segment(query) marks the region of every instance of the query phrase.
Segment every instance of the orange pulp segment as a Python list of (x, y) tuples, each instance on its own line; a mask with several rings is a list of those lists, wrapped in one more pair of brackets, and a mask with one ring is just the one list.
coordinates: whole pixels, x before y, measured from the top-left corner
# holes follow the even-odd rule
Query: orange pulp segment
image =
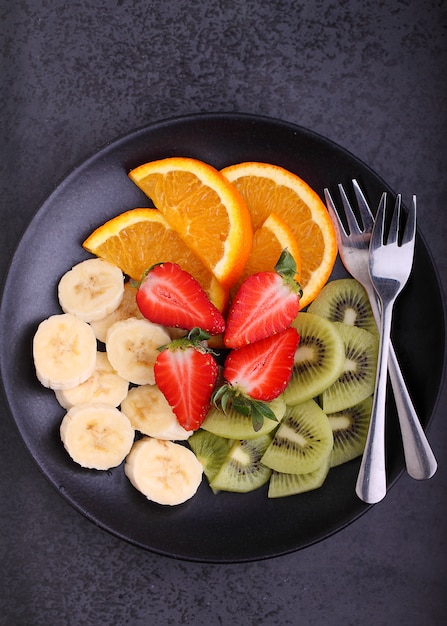
[(253, 162), (246, 162), (227, 167), (221, 171), (227, 179), (239, 190), (249, 209), (254, 230), (258, 229), (271, 212), (277, 214), (292, 229), (297, 241), (301, 258), (300, 284), (303, 289), (303, 296), (301, 300), (301, 307), (305, 307), (315, 298), (330, 276), (337, 254), (337, 247), (335, 231), (327, 210), (317, 193), (301, 178), (285, 169), (272, 164)]
[(175, 262), (192, 275), (199, 283), (215, 306), (222, 312), (226, 308), (228, 297), (227, 290), (223, 288), (216, 278), (170, 226), (158, 210), (151, 208), (137, 208), (123, 213), (111, 219), (95, 230), (83, 243), (83, 247), (88, 251), (97, 256), (105, 259), (116, 265), (126, 274), (135, 280), (140, 281), (145, 271), (155, 263), (166, 262)]
[(170, 225), (196, 254), (223, 286), (229, 287), (239, 278), (250, 252), (252, 243), (252, 228), (249, 212), (244, 201), (238, 192), (221, 173), (211, 166), (195, 159), (183, 157), (172, 157), (143, 164), (129, 172), (130, 179), (148, 196)]

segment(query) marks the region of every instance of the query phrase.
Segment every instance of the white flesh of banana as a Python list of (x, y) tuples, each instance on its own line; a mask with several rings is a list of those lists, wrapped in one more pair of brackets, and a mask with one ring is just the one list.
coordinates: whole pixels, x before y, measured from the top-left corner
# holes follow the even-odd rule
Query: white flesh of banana
[(194, 496), (201, 482), (203, 473), (203, 466), (191, 450), (177, 443), (148, 437), (143, 437), (134, 444), (131, 451), (127, 457), (125, 465), (125, 472), (133, 486), (153, 502), (166, 505), (177, 505), (182, 503)]
[(87, 322), (98, 320), (109, 314), (117, 308), (122, 300), (124, 289), (124, 275), (120, 269), (106, 260), (95, 258), (80, 262), (62, 276), (58, 286), (58, 294), (59, 302), (63, 311), (74, 315)]
[(54, 389), (66, 389), (74, 387), (86, 381), (92, 374), (95, 368), (96, 362), (97, 342), (93, 331), (87, 323), (72, 315), (65, 314), (53, 315), (40, 323), (33, 339), (33, 356), (37, 379), (46, 387)]
[(137, 289), (128, 283), (125, 283), (123, 297), (117, 309), (108, 315), (99, 320), (91, 321), (91, 325), (98, 340), (104, 343), (106, 342), (107, 332), (110, 327), (113, 323), (133, 317), (143, 319), (144, 317), (141, 313), (136, 302), (136, 295)]
[(134, 428), (145, 435), (159, 439), (176, 441), (181, 440), (186, 440), (192, 435), (193, 431), (187, 431), (180, 425), (175, 415), (162, 392), (156, 385), (143, 385), (131, 388), (121, 405), (121, 410), (126, 414)]
[(63, 408), (68, 409), (76, 405), (93, 402), (106, 404), (117, 407), (124, 399), (127, 395), (129, 387), (129, 382), (120, 376), (118, 374), (111, 365), (105, 352), (98, 351), (96, 355), (96, 366), (94, 372), (86, 381), (73, 388), (55, 391), (56, 398)]
[(164, 327), (152, 323), (145, 319), (128, 318), (129, 319), (116, 322), (108, 329), (106, 340), (106, 351), (111, 364), (118, 374), (130, 382), (138, 385), (155, 384), (154, 369), (155, 361), (159, 353), (158, 348), (170, 342), (170, 336)]
[(64, 417), (60, 426), (60, 436), (65, 448), (72, 459), (83, 467), (92, 469), (105, 470), (118, 466), (123, 462), (133, 445), (135, 433), (127, 417), (116, 408), (109, 405), (96, 403), (78, 405), (70, 409)]

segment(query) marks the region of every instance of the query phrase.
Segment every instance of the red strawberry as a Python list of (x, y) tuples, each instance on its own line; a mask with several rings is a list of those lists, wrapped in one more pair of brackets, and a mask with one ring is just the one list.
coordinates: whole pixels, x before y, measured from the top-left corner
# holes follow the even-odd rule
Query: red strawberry
[(289, 327), (299, 311), (299, 303), (302, 292), (300, 287), (294, 279), (296, 271), (296, 265), (292, 256), (285, 249), (273, 271), (260, 272), (249, 276), (238, 289), (227, 317), (225, 332), (223, 338), (225, 348), (238, 348), (282, 331)]
[(139, 286), (136, 297), (137, 304), (141, 312), (149, 321), (166, 326), (176, 327), (188, 330), (198, 327), (211, 335), (216, 335), (222, 333), (225, 327), (225, 322), (220, 312), (210, 301), (207, 295), (200, 285), (190, 274), (174, 263), (167, 262), (155, 265), (149, 270)]
[(194, 328), (187, 337), (174, 340), (162, 349), (156, 360), (154, 368), (155, 381), (173, 410), (179, 423), (187, 430), (196, 430), (200, 427), (208, 412), (218, 373), (218, 366), (211, 352), (203, 345), (202, 340), (210, 336)]
[(272, 411), (265, 403), (271, 401), (282, 393), (290, 381), (294, 360), (295, 352), (299, 342), (299, 335), (295, 328), (291, 327), (281, 332), (230, 352), (224, 364), (224, 376), (226, 383), (214, 393), (215, 405), (219, 400), (224, 413), (230, 404), (236, 410), (252, 417), (254, 429), (258, 430), (262, 425), (264, 417), (276, 419)]

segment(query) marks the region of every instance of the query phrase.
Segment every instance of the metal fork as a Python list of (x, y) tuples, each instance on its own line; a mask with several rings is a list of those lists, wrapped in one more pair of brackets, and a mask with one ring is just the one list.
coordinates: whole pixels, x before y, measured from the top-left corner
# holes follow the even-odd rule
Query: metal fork
[[(352, 181), (359, 212), (360, 224), (353, 211), (342, 185), (338, 185), (349, 232), (347, 232), (328, 189), (325, 189), (326, 204), (336, 230), (339, 251), (342, 262), (349, 273), (363, 285), (368, 295), (376, 322), (380, 326), (381, 316), (376, 294), (369, 273), (369, 246), (374, 223), (374, 219), (367, 202), (356, 180)], [(435, 458), (424, 433), (407, 390), (392, 344), (390, 342), (388, 367), (396, 403), (402, 435), (406, 465), (409, 475), (416, 479), (428, 479), (436, 472), (437, 466)]]

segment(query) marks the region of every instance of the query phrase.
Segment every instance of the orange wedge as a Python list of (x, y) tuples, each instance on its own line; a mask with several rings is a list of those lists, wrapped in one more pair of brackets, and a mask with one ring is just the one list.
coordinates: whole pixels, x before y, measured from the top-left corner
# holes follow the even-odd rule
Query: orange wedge
[(197, 255), (205, 265), (225, 287), (230, 287), (239, 277), (250, 253), (252, 242), (252, 231), (250, 215), (244, 201), (238, 192), (223, 175), (211, 166), (195, 159), (182, 157), (173, 157), (144, 164), (130, 171), (129, 177), (152, 201), (170, 225)]
[(155, 263), (164, 262), (174, 262), (194, 276), (208, 295), (210, 299), (220, 311), (224, 311), (227, 303), (228, 296), (227, 292), (202, 262), (170, 226), (158, 210), (149, 208), (137, 208), (118, 215), (97, 228), (83, 243), (83, 247), (88, 251), (97, 256), (105, 259), (116, 265), (126, 274), (137, 281), (141, 280), (144, 272)]
[(302, 307), (308, 305), (317, 295), (329, 278), (337, 255), (337, 246), (334, 228), (326, 208), (317, 193), (304, 181), (294, 174), (278, 166), (265, 163), (247, 162), (227, 167), (221, 172), (239, 190), (249, 209), (254, 230), (258, 229), (271, 213), (277, 214), (292, 230), (296, 238), (301, 258), (300, 284), (303, 289)]
[(277, 214), (271, 213), (260, 227), (254, 231), (252, 249), (240, 279), (232, 289), (231, 294), (233, 295), (238, 287), (245, 278), (252, 274), (263, 271), (274, 271), (275, 266), (283, 250), (287, 249), (294, 259), (297, 267), (297, 272), (295, 278), (300, 283), (301, 265), (301, 258), (297, 242), (292, 230)]

